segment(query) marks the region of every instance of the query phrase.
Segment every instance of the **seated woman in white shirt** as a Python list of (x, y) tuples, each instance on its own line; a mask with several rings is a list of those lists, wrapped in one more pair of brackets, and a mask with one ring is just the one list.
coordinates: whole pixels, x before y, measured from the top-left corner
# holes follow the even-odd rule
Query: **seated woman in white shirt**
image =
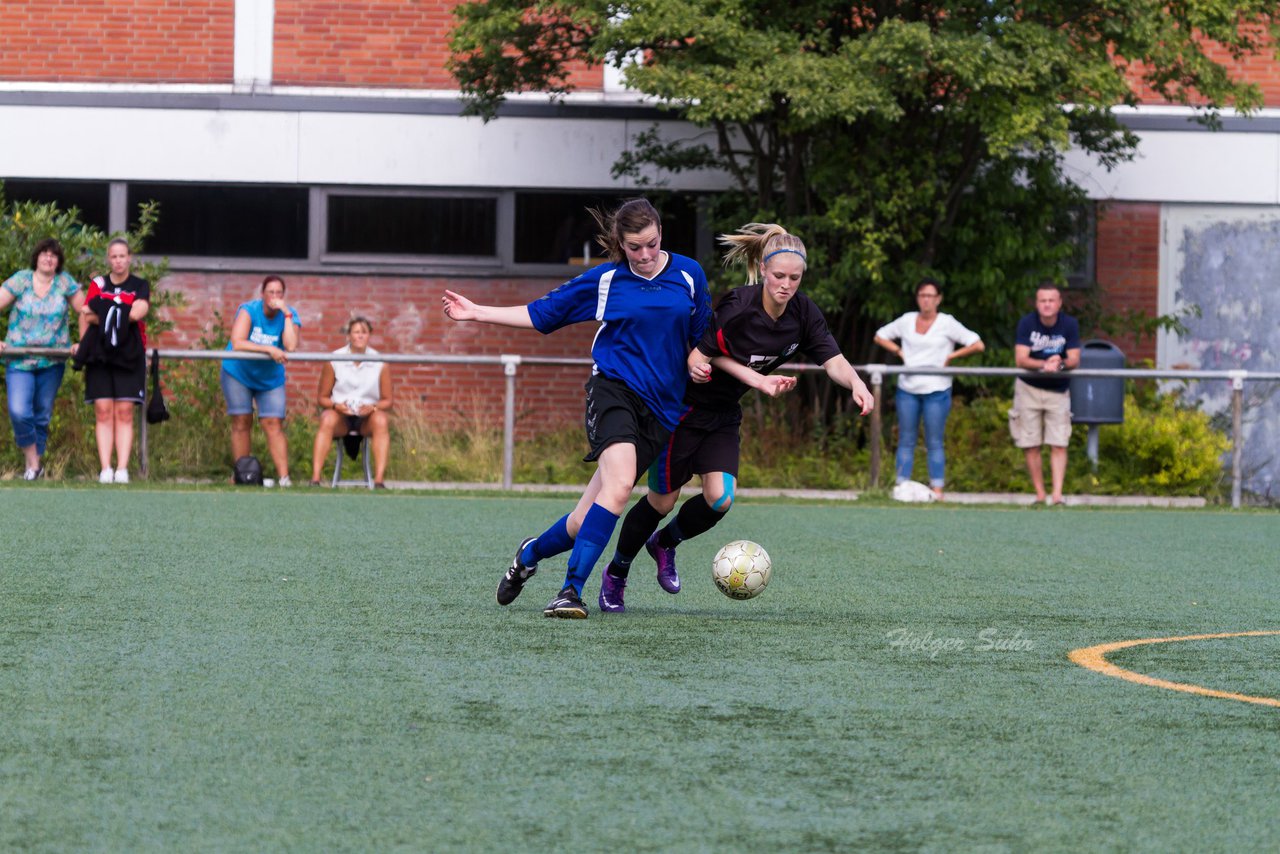
[[(965, 327), (950, 315), (937, 311), (941, 301), (940, 284), (932, 278), (924, 278), (916, 287), (917, 312), (907, 312), (875, 333), (874, 341), (891, 353), (902, 357), (904, 365), (910, 367), (946, 367), (952, 360), (983, 351), (985, 347), (979, 336)], [(911, 481), (919, 422), (923, 418), (929, 484), (938, 500), (942, 500), (945, 481), (945, 458), (944, 443), (945, 423), (951, 407), (951, 377), (946, 375), (899, 375), (895, 400), (898, 417), (898, 445), (896, 453), (896, 483)]]
[[(375, 488), (385, 488), (384, 477), (390, 443), (388, 413), (393, 407), (392, 388), (389, 366), (379, 361), (344, 361), (324, 362), (318, 390), (318, 401), (322, 409), (319, 427), (314, 444), (311, 486), (320, 486), (321, 473), (334, 438), (349, 439), (357, 449), (362, 436), (369, 436), (372, 454)], [(368, 344), (373, 325), (365, 317), (353, 316), (344, 329), (349, 344), (333, 352), (337, 354), (377, 354)]]

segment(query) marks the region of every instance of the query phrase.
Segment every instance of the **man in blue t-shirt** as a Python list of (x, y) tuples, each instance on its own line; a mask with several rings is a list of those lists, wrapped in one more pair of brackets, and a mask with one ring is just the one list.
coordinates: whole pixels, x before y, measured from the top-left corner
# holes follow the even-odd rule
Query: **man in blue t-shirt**
[[(1081, 347), (1078, 323), (1074, 317), (1061, 313), (1062, 297), (1060, 288), (1050, 281), (1038, 286), (1036, 293), (1036, 310), (1022, 317), (1017, 326), (1015, 345), (1016, 367), (1039, 372), (1040, 376), (1015, 379), (1013, 408), (1010, 413), (1010, 430), (1016, 446), (1024, 450), (1026, 463), (1038, 501), (1053, 505), (1063, 504), (1062, 492), (1067, 462), (1067, 447), (1071, 433), (1069, 381), (1061, 372), (1078, 367)], [(1042, 444), (1050, 446), (1051, 494), (1046, 495), (1042, 466)]]

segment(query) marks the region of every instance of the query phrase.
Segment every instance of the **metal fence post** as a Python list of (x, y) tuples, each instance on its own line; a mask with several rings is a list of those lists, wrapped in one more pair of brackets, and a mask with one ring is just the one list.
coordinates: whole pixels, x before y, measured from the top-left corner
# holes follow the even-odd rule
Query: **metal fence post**
[(513, 484), (514, 433), (515, 423), (515, 398), (517, 367), (521, 361), (521, 356), (504, 354), (500, 357), (503, 365), (505, 381), (502, 483), (504, 489), (510, 489)]
[(138, 447), (139, 471), (143, 479), (149, 479), (148, 425), (146, 418), (146, 407), (145, 403), (139, 409), (139, 440)]
[(1244, 441), (1242, 419), (1244, 383), (1247, 371), (1230, 371), (1232, 394), (1232, 507), (1238, 509), (1241, 504), (1242, 476), (1242, 454)]
[(880, 477), (882, 435), (883, 365), (868, 365), (866, 369), (870, 372), (874, 403), (871, 415), (871, 437), (869, 483), (872, 488), (878, 487)]

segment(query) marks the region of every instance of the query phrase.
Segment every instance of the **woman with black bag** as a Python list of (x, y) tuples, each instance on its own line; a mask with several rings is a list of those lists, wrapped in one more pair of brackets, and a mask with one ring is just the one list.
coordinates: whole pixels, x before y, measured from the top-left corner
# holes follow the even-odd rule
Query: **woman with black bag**
[[(150, 283), (131, 273), (131, 249), (124, 239), (115, 239), (108, 244), (107, 257), (110, 275), (95, 277), (90, 283), (79, 319), (81, 342), (76, 351), (75, 366), (85, 369), (85, 400), (94, 406), (96, 443), (101, 467), (99, 483), (129, 483), (128, 464), (132, 449), (134, 408), (144, 403), (146, 375), (145, 352), (145, 318), (149, 312)], [(112, 450), (116, 461), (112, 466)]]

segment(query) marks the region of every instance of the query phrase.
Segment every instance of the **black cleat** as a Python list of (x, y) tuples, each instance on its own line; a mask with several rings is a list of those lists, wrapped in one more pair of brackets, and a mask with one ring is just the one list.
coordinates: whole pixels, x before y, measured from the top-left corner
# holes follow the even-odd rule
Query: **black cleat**
[(498, 604), (505, 606), (514, 601), (521, 594), (524, 583), (538, 571), (536, 566), (526, 566), (521, 559), (521, 555), (525, 547), (537, 537), (529, 537), (522, 541), (517, 549), (511, 565), (506, 571), (497, 588), (496, 595)]
[(566, 586), (555, 599), (550, 602), (544, 609), (544, 616), (568, 619), (584, 619), (588, 617), (588, 611), (585, 605), (571, 586)]

